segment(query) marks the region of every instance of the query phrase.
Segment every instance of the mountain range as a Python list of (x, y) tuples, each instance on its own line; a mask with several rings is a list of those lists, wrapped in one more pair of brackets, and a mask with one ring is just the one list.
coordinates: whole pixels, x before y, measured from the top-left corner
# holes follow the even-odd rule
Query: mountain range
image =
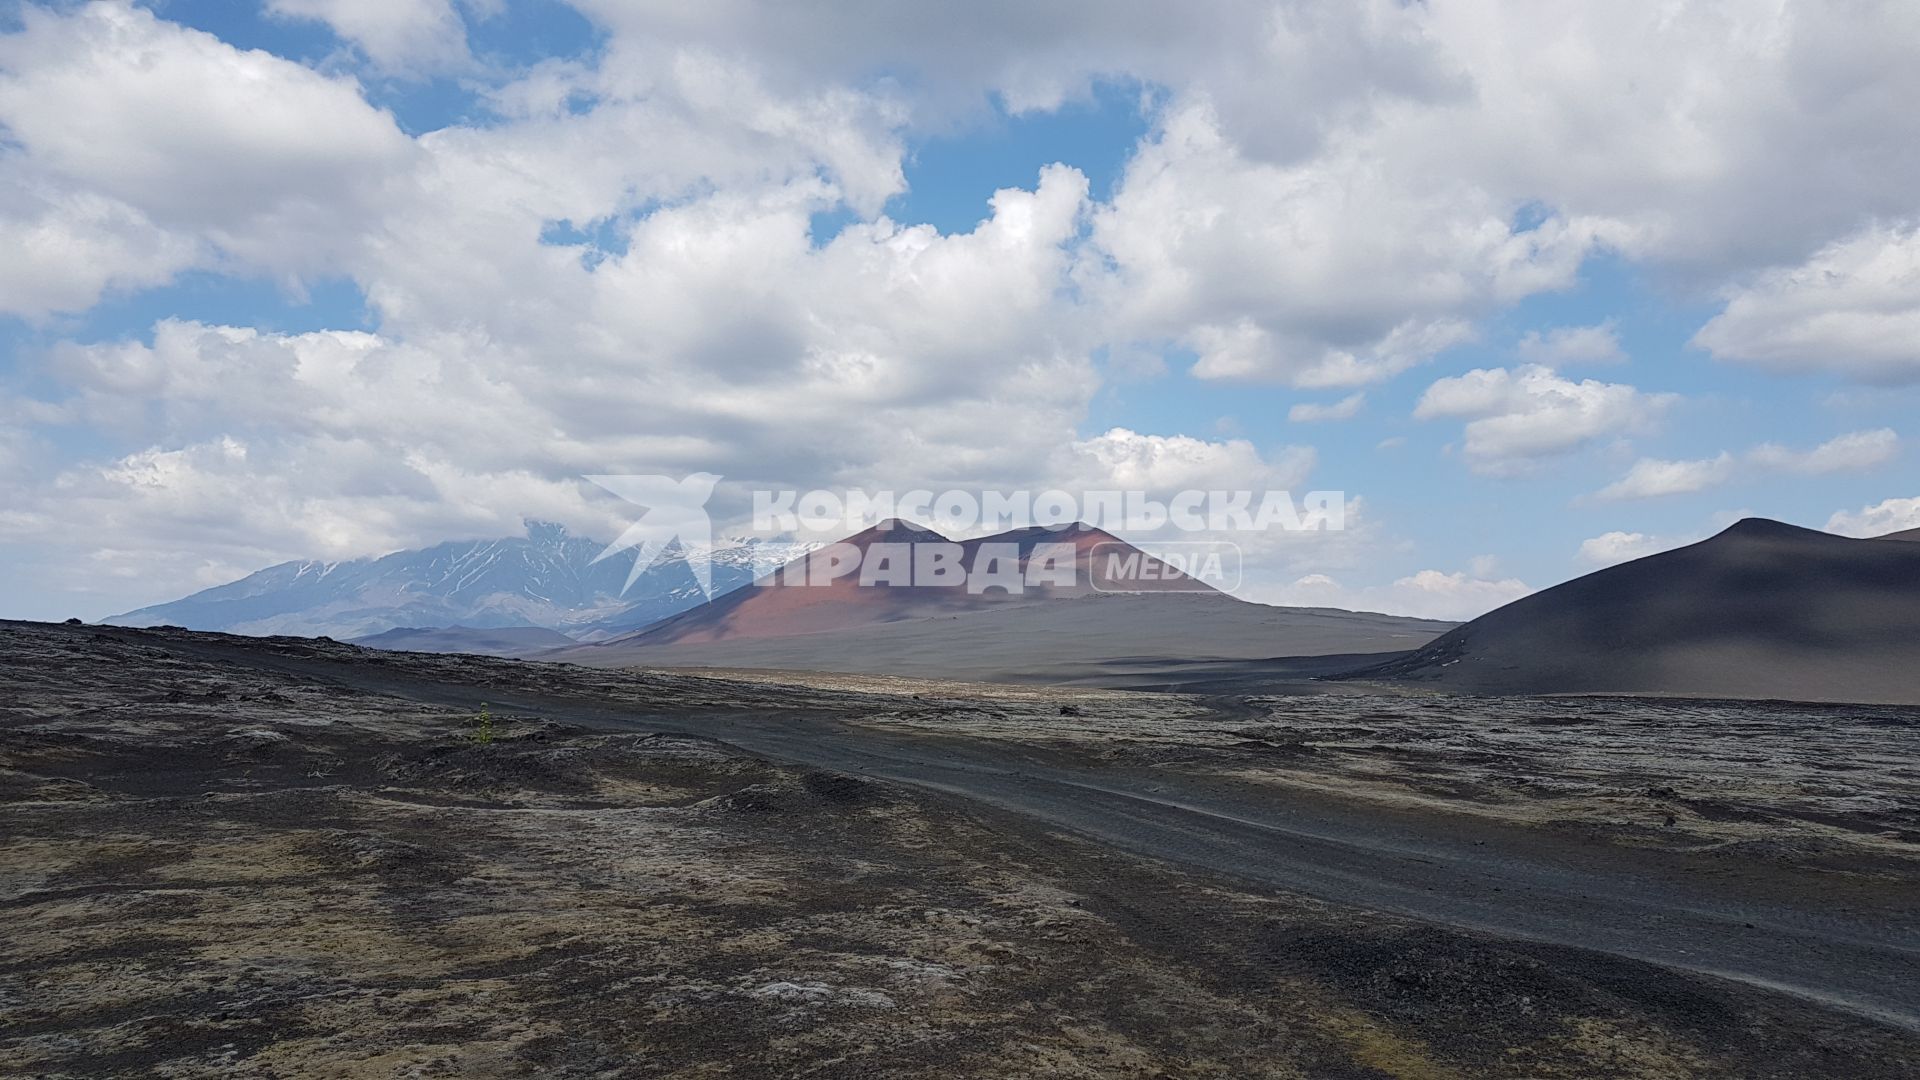
[[(495, 653), (607, 666), (755, 668), (1149, 688), (1267, 692), (1318, 680), (1474, 694), (1632, 694), (1920, 704), (1920, 542), (1920, 530), (1857, 540), (1763, 519), (1746, 519), (1706, 541), (1603, 569), (1513, 602), (1462, 625), (1376, 614), (1250, 604), (1194, 580), (1106, 532), (1082, 525), (1031, 528), (957, 542), (907, 522), (887, 521), (830, 546), (741, 540), (712, 549), (713, 599), (701, 594), (683, 549), (669, 550), (623, 594), (628, 559), (595, 560), (603, 545), (549, 524), (529, 523), (525, 538), (450, 543), (353, 562), (285, 562), (233, 583), (108, 620), (125, 625), (169, 624), (239, 633), (326, 635), (384, 648)], [(1043, 543), (1071, 553), (1071, 578), (1010, 591), (924, 584), (863, 584), (859, 573), (834, 573), (835, 560), (856, 552), (865, 566), (892, 544), (942, 545), (976, 570), (990, 551), (1013, 554), (1004, 570), (1023, 581)], [(1106, 580), (1115, 555), (1152, 570), (1141, 580)]]
[[(442, 543), (427, 548), (341, 562), (293, 561), (271, 566), (239, 580), (169, 602), (110, 617), (108, 623), (133, 626), (176, 625), (191, 629), (256, 635), (277, 634), (355, 639), (399, 628), (493, 628), (532, 626), (558, 631), (576, 640), (594, 640), (628, 632), (706, 602), (682, 547), (671, 547), (624, 592), (631, 555), (593, 562), (606, 545), (551, 523), (528, 521), (524, 537)], [(710, 550), (711, 582), (715, 596), (737, 588), (815, 545), (753, 539), (723, 541)]]

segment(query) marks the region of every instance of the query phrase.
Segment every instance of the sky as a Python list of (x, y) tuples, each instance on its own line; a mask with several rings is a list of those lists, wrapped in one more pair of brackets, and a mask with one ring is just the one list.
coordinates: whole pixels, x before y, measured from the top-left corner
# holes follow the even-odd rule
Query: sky
[(590, 474), (721, 474), (716, 513), (744, 515), (753, 489), (1278, 489), (1346, 492), (1347, 529), (1246, 537), (1245, 597), (1462, 619), (1601, 566), (1704, 538), (1745, 515), (1868, 536), (1920, 523), (1920, 4), (1374, 1), (1176, 4), (1131, 0), (777, 3), (772, 0), (322, 0), (0, 3), (0, 617), (95, 618), (184, 595), (290, 558), (346, 559), (456, 539), (517, 535), (531, 518), (611, 539), (632, 509), (580, 478)]

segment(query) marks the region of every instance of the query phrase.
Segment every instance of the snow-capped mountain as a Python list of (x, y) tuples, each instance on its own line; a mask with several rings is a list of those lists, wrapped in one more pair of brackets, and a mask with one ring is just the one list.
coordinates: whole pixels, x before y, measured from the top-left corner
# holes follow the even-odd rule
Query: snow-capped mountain
[[(705, 601), (682, 548), (671, 548), (622, 593), (633, 560), (629, 553), (592, 563), (605, 546), (599, 541), (572, 535), (559, 525), (529, 521), (525, 537), (443, 543), (429, 548), (343, 562), (294, 561), (271, 566), (237, 581), (106, 620), (120, 625), (171, 625), (244, 634), (324, 635), (346, 640), (399, 627), (469, 627), (542, 626), (588, 641), (634, 630)], [(816, 545), (754, 539), (720, 541), (710, 551), (713, 595), (735, 590)]]

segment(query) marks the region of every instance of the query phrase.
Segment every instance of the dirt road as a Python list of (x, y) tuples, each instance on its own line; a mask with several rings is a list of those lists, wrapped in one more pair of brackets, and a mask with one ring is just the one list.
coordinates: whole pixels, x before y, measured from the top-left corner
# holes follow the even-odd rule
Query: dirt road
[(868, 776), (966, 797), (1005, 812), (1007, 822), (1066, 830), (1127, 852), (1341, 904), (1531, 941), (1584, 949), (1752, 983), (1907, 1028), (1920, 1030), (1920, 911), (1913, 882), (1860, 880), (1765, 866), (1703, 865), (1684, 856), (1590, 844), (1449, 816), (1396, 813), (1360, 803), (1237, 788), (1162, 770), (1126, 770), (1064, 754), (980, 740), (878, 731), (844, 722), (845, 707), (650, 710), (588, 699), (530, 678), (520, 687), (430, 677), (420, 671), (269, 654), (255, 648), (193, 643), (204, 655), (439, 705), (477, 708), (483, 701), (504, 715), (537, 716), (604, 730), (672, 733), (714, 738), (775, 761)]

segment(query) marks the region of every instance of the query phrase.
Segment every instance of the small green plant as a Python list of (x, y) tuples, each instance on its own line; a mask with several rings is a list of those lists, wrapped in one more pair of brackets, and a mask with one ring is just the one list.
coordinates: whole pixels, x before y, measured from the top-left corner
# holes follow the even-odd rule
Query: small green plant
[(478, 745), (484, 746), (490, 744), (496, 737), (494, 719), (487, 704), (483, 703), (479, 714), (474, 723), (475, 729), (472, 740)]

